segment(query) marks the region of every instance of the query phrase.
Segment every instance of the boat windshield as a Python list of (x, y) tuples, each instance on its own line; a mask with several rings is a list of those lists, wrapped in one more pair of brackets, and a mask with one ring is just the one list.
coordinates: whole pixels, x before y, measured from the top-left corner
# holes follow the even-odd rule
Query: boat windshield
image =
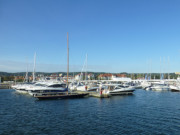
[(78, 86), (84, 86), (83, 83), (78, 83)]
[(57, 88), (61, 87), (66, 88), (66, 84), (53, 84), (48, 86), (49, 87)]
[(119, 89), (123, 88), (118, 86), (116, 87), (115, 88), (115, 89)]
[(118, 85), (118, 87), (124, 88), (128, 88), (130, 86), (126, 85), (125, 86), (123, 85)]
[(110, 90), (112, 90), (116, 87), (114, 86), (108, 86), (109, 91)]
[(35, 84), (35, 86), (47, 86), (44, 84)]

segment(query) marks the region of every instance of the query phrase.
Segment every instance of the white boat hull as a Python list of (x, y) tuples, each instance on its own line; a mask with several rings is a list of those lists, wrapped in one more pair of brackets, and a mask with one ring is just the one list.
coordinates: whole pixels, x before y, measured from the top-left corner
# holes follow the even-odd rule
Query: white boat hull
[(151, 87), (152, 90), (159, 91), (168, 91), (169, 89), (169, 87)]
[(23, 94), (27, 94), (28, 92), (29, 91), (23, 90), (16, 89), (16, 92)]
[(85, 88), (85, 86), (77, 86), (77, 91), (87, 91)]
[(178, 86), (170, 85), (170, 87), (171, 91), (178, 92), (180, 92), (180, 86)]

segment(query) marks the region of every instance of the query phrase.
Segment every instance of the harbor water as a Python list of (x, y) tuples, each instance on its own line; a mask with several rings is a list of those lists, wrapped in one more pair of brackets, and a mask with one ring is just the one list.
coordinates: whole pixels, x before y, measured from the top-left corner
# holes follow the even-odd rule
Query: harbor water
[(42, 135), (40, 134), (47, 135), (52, 134), (61, 135), (99, 135), (132, 134), (137, 135), (142, 134), (151, 135), (149, 134), (157, 135), (161, 134), (166, 135), (166, 134), (179, 135), (180, 133), (180, 93), (176, 92), (158, 92), (152, 91), (136, 90), (133, 95), (123, 96), (114, 96), (110, 98), (100, 99), (101, 98), (88, 97), (79, 99), (47, 100), (40, 101), (28, 95), (24, 95), (16, 93), (15, 91), (10, 89), (11, 90), (0, 90), (0, 134), (5, 135), (11, 135), (9, 134), (18, 135), (22, 134), (29, 135), (35, 134)]

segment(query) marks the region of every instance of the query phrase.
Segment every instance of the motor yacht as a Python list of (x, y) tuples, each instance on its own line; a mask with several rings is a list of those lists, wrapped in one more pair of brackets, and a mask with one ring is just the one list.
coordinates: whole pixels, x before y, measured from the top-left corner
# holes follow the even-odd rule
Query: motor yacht
[(109, 94), (113, 95), (117, 95), (132, 94), (135, 90), (135, 88), (131, 86), (117, 85), (109, 85), (101, 87), (106, 90), (108, 89), (109, 90)]
[(171, 85), (169, 86), (172, 92), (180, 92), (180, 85), (174, 84), (175, 85)]
[(16, 90), (16, 92), (24, 94), (27, 94), (29, 92), (26, 90), (29, 86), (30, 87), (35, 83), (24, 83), (20, 84), (14, 85), (11, 87)]
[(48, 83), (44, 84), (36, 84), (28, 88), (27, 89), (28, 93), (33, 96), (37, 94), (50, 93), (60, 93), (68, 91), (68, 89), (65, 83)]
[(160, 91), (168, 91), (170, 89), (168, 85), (166, 84), (156, 83), (158, 84), (153, 84), (153, 86), (151, 86), (151, 90)]

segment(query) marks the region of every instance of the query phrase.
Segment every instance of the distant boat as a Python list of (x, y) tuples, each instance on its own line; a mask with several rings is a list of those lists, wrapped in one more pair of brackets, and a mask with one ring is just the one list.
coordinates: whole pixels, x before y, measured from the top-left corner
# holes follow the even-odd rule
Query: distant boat
[(76, 87), (76, 90), (79, 91), (87, 91), (87, 85), (84, 84), (80, 82), (79, 81)]
[(109, 92), (109, 94), (114, 95), (122, 95), (133, 94), (133, 93), (135, 90), (135, 88), (131, 86), (126, 86), (114, 84), (115, 85), (112, 84), (107, 85), (103, 86), (105, 90), (108, 90)]
[(34, 84), (35, 83), (29, 83), (31, 82), (27, 83), (18, 84), (11, 86), (11, 87), (16, 90), (16, 92), (24, 94), (27, 94), (28, 93), (27, 88), (28, 88)]
[(146, 90), (147, 87), (148, 89), (151, 85), (151, 83), (146, 80), (145, 80), (140, 84), (142, 88)]
[(180, 78), (178, 76), (176, 83), (173, 84), (169, 86), (172, 92), (180, 92)]
[(166, 82), (162, 81), (158, 83), (155, 83), (151, 86), (151, 90), (160, 91), (166, 91), (170, 90), (169, 86), (167, 86), (169, 85), (164, 83)]
[(172, 92), (180, 92), (180, 86), (175, 85), (171, 85), (169, 86)]
[(80, 76), (80, 80), (81, 78), (82, 73), (83, 75), (82, 71), (83, 72), (85, 66), (86, 66), (85, 79), (85, 83), (81, 83), (79, 79), (79, 81), (76, 86), (76, 90), (79, 91), (87, 91), (87, 79), (86, 81), (87, 77), (87, 55), (86, 53), (86, 58), (84, 63)]

